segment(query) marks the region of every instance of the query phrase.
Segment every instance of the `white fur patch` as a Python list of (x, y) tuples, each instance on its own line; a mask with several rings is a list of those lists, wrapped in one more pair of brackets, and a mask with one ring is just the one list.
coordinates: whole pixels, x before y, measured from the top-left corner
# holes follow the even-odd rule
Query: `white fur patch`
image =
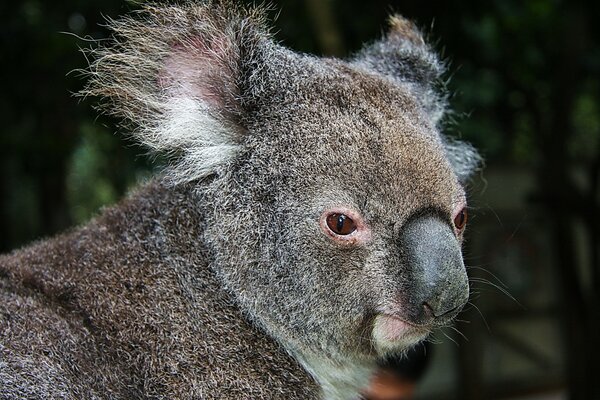
[(356, 400), (360, 399), (360, 391), (367, 387), (370, 378), (375, 370), (375, 365), (370, 363), (366, 364), (355, 361), (351, 361), (341, 364), (325, 358), (316, 356), (318, 357), (296, 357), (307, 371), (315, 378), (322, 388), (324, 396), (324, 400)]
[(412, 346), (421, 341), (430, 333), (429, 329), (416, 327), (409, 324), (397, 318), (384, 315), (378, 315), (375, 320), (373, 332), (374, 343), (377, 349), (378, 353), (383, 355), (397, 353)]
[(235, 142), (235, 133), (232, 129), (227, 127), (216, 117), (212, 115), (208, 107), (199, 101), (188, 97), (169, 98), (163, 106), (164, 112), (163, 119), (151, 128), (139, 133), (139, 138), (154, 151), (170, 154), (177, 153), (178, 162), (171, 171), (171, 178), (177, 182), (183, 182), (201, 178), (213, 172), (216, 168), (232, 159), (239, 149), (239, 145)]

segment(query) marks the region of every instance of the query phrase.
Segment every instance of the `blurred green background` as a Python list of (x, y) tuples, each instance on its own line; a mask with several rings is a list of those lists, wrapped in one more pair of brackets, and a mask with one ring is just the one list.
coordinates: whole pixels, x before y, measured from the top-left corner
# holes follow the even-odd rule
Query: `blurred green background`
[[(431, 365), (418, 391), (420, 399), (600, 399), (600, 384), (595, 368), (600, 359), (600, 62), (600, 2), (545, 0), (467, 1), (301, 0), (272, 2), (276, 39), (299, 51), (345, 57), (381, 35), (388, 14), (395, 10), (418, 23), (449, 63), (452, 112), (447, 122), (447, 133), (468, 140), (481, 150), (486, 160), (486, 169), (470, 183), (471, 219), (465, 252), (473, 289), (471, 303), (454, 329), (436, 334)], [(78, 50), (108, 36), (102, 22), (137, 8), (136, 4), (117, 0), (45, 2), (38, 0), (0, 2), (0, 69), (4, 84), (0, 95), (0, 251), (6, 251), (88, 220), (102, 206), (117, 201), (132, 185), (150, 175), (154, 167), (143, 150), (117, 131), (117, 122), (92, 110), (94, 99), (79, 100), (71, 96), (85, 85), (77, 71), (88, 63)]]

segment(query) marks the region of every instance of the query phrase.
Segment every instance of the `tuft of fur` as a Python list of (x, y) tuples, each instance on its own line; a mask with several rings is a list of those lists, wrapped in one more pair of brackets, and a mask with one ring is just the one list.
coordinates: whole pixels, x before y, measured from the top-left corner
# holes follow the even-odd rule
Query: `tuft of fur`
[[(448, 324), (464, 302), (469, 288), (459, 249), (463, 232), (454, 225), (454, 217), (466, 203), (463, 182), (479, 161), (473, 147), (443, 137), (439, 123), (447, 103), (438, 83), (443, 66), (411, 23), (396, 15), (386, 36), (347, 60), (302, 55), (274, 43), (264, 25), (261, 9), (243, 9), (229, 1), (146, 6), (134, 15), (110, 22), (115, 40), (93, 52), (89, 86), (83, 94), (103, 97), (103, 110), (119, 115), (134, 126), (133, 137), (153, 150), (172, 156), (169, 169), (81, 228), (0, 257), (0, 398), (311, 399), (357, 399), (379, 359), (422, 340), (431, 329)], [(360, 226), (346, 239), (327, 228), (326, 217), (340, 213), (352, 215)]]
[(438, 56), (424, 40), (421, 32), (412, 22), (399, 15), (392, 15), (389, 20), (390, 29), (383, 39), (363, 48), (356, 56), (357, 64), (374, 70), (390, 78), (401, 82), (409, 86), (410, 90), (414, 92), (416, 97), (422, 104), (432, 121), (437, 124), (442, 120), (447, 107), (447, 95), (444, 89), (444, 83), (441, 79), (446, 69), (444, 64)]
[(133, 15), (117, 20), (110, 20), (108, 26), (116, 34), (110, 45), (91, 50), (90, 56), (94, 60), (90, 66), (88, 86), (80, 95), (101, 97), (100, 109), (124, 118), (134, 130), (133, 136), (152, 151), (168, 155), (178, 163), (171, 170), (171, 177), (177, 182), (195, 180), (211, 174), (224, 162), (232, 158), (239, 149), (236, 137), (241, 128), (231, 116), (240, 114), (236, 101), (240, 95), (240, 87), (243, 83), (243, 64), (253, 64), (257, 56), (254, 52), (261, 41), (269, 40), (269, 33), (264, 27), (264, 14), (260, 8), (245, 9), (231, 1), (190, 3), (179, 6), (148, 5)]
[(471, 144), (452, 138), (445, 138), (444, 147), (447, 156), (460, 182), (464, 184), (473, 174), (475, 172), (481, 168), (483, 163), (483, 158)]

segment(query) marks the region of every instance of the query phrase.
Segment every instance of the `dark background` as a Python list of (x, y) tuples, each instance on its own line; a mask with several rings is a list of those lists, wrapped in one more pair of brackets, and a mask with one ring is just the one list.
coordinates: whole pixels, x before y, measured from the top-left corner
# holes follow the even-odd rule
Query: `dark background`
[[(545, 398), (600, 399), (600, 392), (596, 369), (600, 354), (600, 90), (600, 2), (545, 0), (467, 1), (301, 0), (274, 2), (275, 38), (296, 50), (344, 57), (380, 36), (388, 14), (394, 10), (416, 21), (448, 61), (453, 113), (447, 120), (447, 133), (471, 141), (485, 155), (486, 169), (469, 184), (472, 208), (466, 254), (474, 292), (471, 303), (454, 330), (444, 334), (457, 345), (444, 338), (433, 352), (432, 371), (426, 378), (419, 398), (462, 399), (520, 398)], [(6, 251), (88, 220), (103, 205), (117, 201), (131, 185), (149, 175), (153, 167), (141, 149), (117, 133), (116, 122), (93, 111), (94, 98), (81, 101), (71, 96), (85, 84), (77, 71), (88, 64), (78, 49), (95, 46), (90, 40), (106, 38), (105, 16), (116, 17), (136, 8), (136, 4), (113, 0), (51, 2), (36, 0), (0, 2), (0, 68), (3, 87), (0, 93), (0, 251)]]

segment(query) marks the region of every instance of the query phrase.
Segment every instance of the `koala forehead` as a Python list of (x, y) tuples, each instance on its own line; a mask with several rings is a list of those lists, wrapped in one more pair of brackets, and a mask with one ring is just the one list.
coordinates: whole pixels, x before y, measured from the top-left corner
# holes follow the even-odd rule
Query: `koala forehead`
[(309, 59), (304, 66), (301, 62), (296, 74), (287, 74), (277, 81), (283, 84), (258, 116), (248, 143), (257, 160), (268, 160), (268, 164), (261, 167), (268, 178), (284, 177), (286, 190), (297, 188), (305, 193), (308, 186), (339, 199), (342, 191), (359, 200), (367, 196), (374, 207), (380, 200), (382, 213), (401, 208), (406, 214), (428, 206), (448, 211), (464, 194), (446, 158), (440, 135), (421, 109), (409, 88), (373, 73), (359, 69), (339, 60), (327, 60), (316, 62), (314, 58), (303, 56)]

